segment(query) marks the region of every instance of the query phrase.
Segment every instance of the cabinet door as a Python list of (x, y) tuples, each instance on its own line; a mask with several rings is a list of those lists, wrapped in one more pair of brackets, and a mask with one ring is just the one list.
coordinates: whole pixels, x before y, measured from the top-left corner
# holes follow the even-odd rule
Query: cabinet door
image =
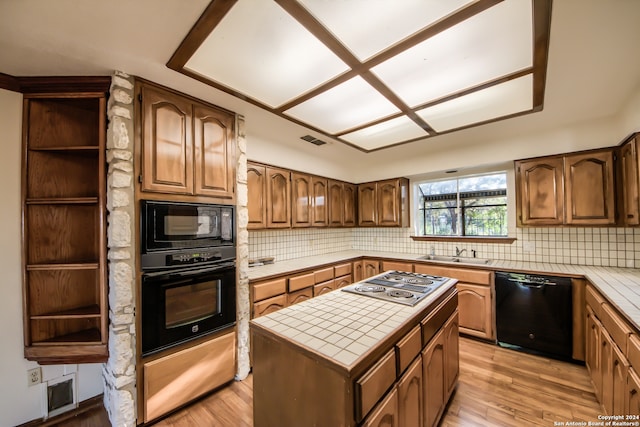
[(629, 369), (628, 374), (626, 392), (625, 405), (625, 409), (624, 414), (640, 414), (640, 378), (634, 369)]
[(266, 228), (267, 224), (266, 213), (267, 215), (266, 188), (266, 170), (265, 166), (247, 162), (247, 176), (248, 198), (247, 202), (248, 212), (248, 229), (261, 229)]
[(333, 279), (314, 285), (313, 290), (313, 295), (314, 297), (320, 295), (331, 292), (335, 289), (336, 289), (336, 285)]
[(601, 330), (600, 365), (601, 369), (600, 373), (602, 380), (601, 402), (607, 414), (613, 414), (613, 357), (614, 353), (613, 348), (615, 345), (612, 339), (603, 327)]
[(253, 319), (279, 310), (287, 306), (287, 294), (283, 294), (277, 296), (260, 301), (253, 304)]
[(289, 228), (291, 225), (291, 207), (290, 200), (291, 196), (290, 181), (290, 172), (287, 170), (269, 167), (266, 167), (266, 186), (267, 228)]
[(612, 410), (611, 415), (624, 414), (625, 406), (627, 377), (630, 366), (628, 361), (617, 346), (613, 346), (612, 365), (612, 375), (613, 379), (612, 384), (613, 397), (612, 402)]
[(375, 275), (379, 273), (380, 272), (379, 261), (375, 260), (364, 260), (363, 263), (363, 279), (365, 279)]
[(430, 427), (435, 426), (439, 418), (445, 402), (445, 353), (444, 332), (442, 329), (430, 342), (422, 353), (423, 383), (424, 387), (423, 389), (424, 427)]
[(293, 172), (291, 175), (291, 186), (292, 216), (291, 221), (293, 227), (310, 227), (312, 219), (312, 195), (311, 176)]
[(637, 152), (637, 145), (638, 137), (635, 137), (623, 145), (620, 151), (620, 164), (622, 177), (623, 197), (623, 221), (625, 225), (640, 225), (639, 196), (639, 176)]
[(220, 110), (196, 104), (193, 111), (194, 119), (194, 161), (195, 165), (194, 172), (194, 193), (198, 195), (233, 200), (235, 193), (235, 177), (236, 165), (234, 129), (235, 125), (235, 118), (233, 114)]
[(400, 212), (401, 208), (400, 187), (398, 178), (391, 180), (381, 181), (377, 183), (377, 225), (382, 226), (401, 226), (401, 221)]
[(459, 374), (459, 319), (457, 311), (450, 318), (444, 326), (445, 374), (445, 394), (444, 398), (445, 404), (456, 386)]
[(353, 281), (354, 283), (362, 281), (365, 278), (364, 273), (364, 265), (363, 261), (355, 261), (357, 262), (353, 262)]
[(358, 226), (375, 226), (378, 224), (377, 209), (378, 204), (377, 199), (376, 183), (367, 183), (358, 185)]
[(293, 305), (306, 300), (313, 298), (313, 287), (303, 289), (287, 294), (287, 305)]
[(333, 227), (341, 227), (343, 224), (343, 186), (342, 182), (332, 180), (328, 180), (328, 226)]
[(492, 315), (493, 306), (491, 296), (491, 288), (488, 286), (470, 284), (462, 282), (458, 282), (456, 286), (458, 290), (459, 324), (461, 332), (478, 337), (489, 339), (493, 338)]
[(335, 289), (338, 289), (349, 285), (353, 283), (353, 281), (350, 273), (349, 275), (340, 276), (335, 279)]
[(423, 423), (422, 417), (423, 413), (422, 409), (423, 401), (422, 360), (419, 356), (408, 369), (406, 373), (401, 378), (397, 386), (398, 394), (398, 407), (399, 427), (422, 427)]
[(393, 389), (388, 395), (374, 410), (371, 415), (362, 425), (362, 427), (398, 427), (398, 394), (396, 389)]
[(615, 197), (613, 185), (614, 179), (613, 156), (612, 150), (566, 156), (564, 165), (566, 200), (565, 205), (566, 224), (598, 225), (615, 224)]
[(563, 223), (564, 202), (563, 171), (563, 162), (561, 157), (546, 158), (516, 162), (516, 175), (518, 222), (523, 225), (557, 225)]
[(352, 184), (343, 183), (343, 225), (346, 227), (355, 227), (357, 224), (357, 186)]
[(186, 194), (192, 194), (193, 190), (192, 116), (192, 107), (191, 102), (177, 95), (154, 88), (142, 86), (142, 190), (165, 193)]
[(328, 224), (328, 211), (327, 207), (328, 195), (328, 179), (313, 176), (311, 179), (312, 197), (312, 213), (311, 218), (313, 227), (326, 227)]
[(586, 366), (589, 371), (594, 387), (596, 395), (599, 401), (602, 401), (602, 374), (600, 358), (601, 336), (601, 324), (593, 312), (590, 306), (587, 306), (586, 325), (586, 337), (585, 362)]

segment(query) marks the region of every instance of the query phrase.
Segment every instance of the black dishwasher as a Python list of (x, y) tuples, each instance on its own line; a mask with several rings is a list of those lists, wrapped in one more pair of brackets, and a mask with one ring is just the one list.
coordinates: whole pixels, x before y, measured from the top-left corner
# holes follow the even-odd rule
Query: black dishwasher
[(518, 350), (530, 351), (551, 357), (566, 360), (572, 358), (572, 290), (570, 278), (502, 272), (496, 272), (495, 286), (496, 292), (496, 319), (497, 339), (500, 345)]

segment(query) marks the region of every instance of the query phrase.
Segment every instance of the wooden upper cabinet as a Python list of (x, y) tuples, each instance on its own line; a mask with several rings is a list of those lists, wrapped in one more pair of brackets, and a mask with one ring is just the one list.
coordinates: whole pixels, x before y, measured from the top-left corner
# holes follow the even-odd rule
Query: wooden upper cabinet
[(363, 184), (358, 185), (358, 225), (363, 226), (402, 227), (409, 225), (409, 201), (408, 192), (409, 182), (405, 177)]
[(247, 176), (248, 198), (247, 202), (248, 212), (248, 229), (261, 229), (266, 228), (267, 221), (266, 216), (267, 211), (266, 206), (266, 167), (263, 165), (247, 162)]
[(331, 227), (339, 227), (343, 225), (344, 194), (343, 183), (339, 181), (332, 180), (328, 180), (328, 225)]
[(357, 186), (353, 184), (343, 183), (343, 226), (348, 227), (355, 227), (357, 224)]
[(310, 227), (312, 222), (312, 192), (311, 175), (293, 172), (291, 174), (291, 210), (292, 214), (291, 225), (294, 227)]
[(329, 212), (328, 209), (328, 179), (314, 176), (311, 177), (312, 199), (312, 213), (311, 218), (313, 227), (326, 227), (329, 221), (328, 216)]
[(563, 170), (563, 161), (561, 156), (548, 158), (520, 161), (516, 161), (515, 166), (516, 171), (518, 223), (522, 225), (559, 225), (563, 223), (564, 201)]
[(567, 224), (584, 225), (606, 225), (615, 223), (614, 162), (612, 149), (565, 156), (564, 161), (564, 173), (566, 192), (566, 202), (565, 215)]
[(189, 100), (169, 92), (145, 85), (141, 89), (142, 115), (142, 190), (155, 192), (168, 193), (191, 194), (193, 190), (192, 124), (192, 104)]
[(200, 102), (192, 98), (147, 82), (136, 81), (136, 89), (140, 102), (140, 113), (136, 124), (140, 130), (141, 166), (140, 175), (140, 192), (169, 194), (187, 196), (185, 200), (202, 198), (203, 201), (214, 197), (222, 203), (233, 203), (235, 199), (236, 152), (235, 147), (235, 114)]
[(267, 228), (287, 228), (291, 226), (291, 204), (290, 171), (283, 169), (270, 167), (266, 167), (266, 194)]
[(377, 187), (375, 182), (358, 185), (358, 226), (376, 226), (378, 222), (377, 199)]
[(637, 145), (640, 138), (636, 135), (628, 141), (621, 147), (619, 159), (620, 171), (622, 182), (622, 189), (623, 205), (621, 222), (625, 225), (640, 225), (639, 192), (640, 192), (638, 159), (637, 154), (638, 149)]
[(233, 199), (235, 191), (235, 150), (234, 131), (235, 119), (232, 114), (202, 105), (195, 105), (193, 110), (194, 122), (194, 160), (195, 164), (194, 173), (194, 193), (197, 195), (229, 199)]

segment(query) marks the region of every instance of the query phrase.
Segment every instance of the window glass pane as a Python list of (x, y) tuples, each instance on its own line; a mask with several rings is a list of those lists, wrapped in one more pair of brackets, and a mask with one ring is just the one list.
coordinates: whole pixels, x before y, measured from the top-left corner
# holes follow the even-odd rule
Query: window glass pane
[(468, 199), (464, 201), (463, 211), (464, 225), (464, 234), (471, 236), (507, 236), (506, 203), (506, 197), (498, 197), (495, 198)]
[(457, 188), (458, 183), (457, 180), (448, 180), (446, 181), (438, 181), (430, 182), (419, 184), (421, 190), (423, 195), (436, 195), (445, 194), (456, 193), (458, 189)]
[(462, 192), (486, 190), (506, 189), (506, 173), (501, 173), (499, 174), (485, 175), (479, 176), (460, 178), (459, 183), (459, 191)]
[(462, 177), (452, 180), (427, 182), (418, 184), (422, 194), (417, 220), (417, 232), (422, 235), (430, 235), (451, 236), (458, 235), (481, 236), (507, 236), (507, 219), (506, 172), (486, 175)]

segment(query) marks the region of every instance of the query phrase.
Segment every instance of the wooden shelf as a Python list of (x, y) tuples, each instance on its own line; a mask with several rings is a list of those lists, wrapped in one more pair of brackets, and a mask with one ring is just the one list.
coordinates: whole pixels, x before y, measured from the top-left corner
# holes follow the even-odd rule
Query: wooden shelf
[(23, 114), (23, 260), (24, 330), (25, 358), (42, 363), (76, 363), (105, 362), (108, 356), (108, 308), (106, 277), (106, 172), (105, 167), (106, 109), (107, 85), (103, 93), (87, 92), (54, 92), (25, 94)]
[(100, 307), (97, 305), (90, 305), (90, 306), (74, 308), (74, 309), (47, 314), (37, 315), (32, 315), (31, 318), (33, 320), (52, 319), (56, 319), (93, 318), (100, 317)]

